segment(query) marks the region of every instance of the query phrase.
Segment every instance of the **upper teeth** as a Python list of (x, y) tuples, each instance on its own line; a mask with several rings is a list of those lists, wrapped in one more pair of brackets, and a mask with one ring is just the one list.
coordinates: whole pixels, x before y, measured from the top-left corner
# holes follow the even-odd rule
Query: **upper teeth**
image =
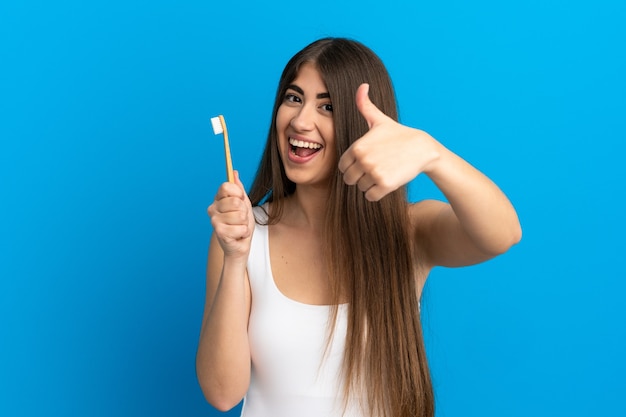
[(301, 140), (297, 140), (289, 137), (289, 141), (290, 145), (303, 148), (317, 149), (321, 148), (321, 145), (317, 143), (311, 142), (306, 142)]

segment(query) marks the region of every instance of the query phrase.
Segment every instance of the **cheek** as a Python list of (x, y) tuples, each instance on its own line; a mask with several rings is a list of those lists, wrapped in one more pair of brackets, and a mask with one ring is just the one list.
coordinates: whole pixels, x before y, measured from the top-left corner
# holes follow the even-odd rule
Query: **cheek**
[(278, 108), (274, 128), (276, 133), (277, 143), (276, 145), (281, 156), (281, 160), (283, 157), (283, 153), (287, 145), (285, 137), (284, 138), (286, 128), (288, 123), (288, 119), (286, 117), (286, 112), (281, 110), (282, 106)]
[(324, 129), (325, 149), (326, 158), (330, 160), (333, 165), (338, 161), (337, 148), (334, 135), (334, 130), (331, 129), (329, 130)]
[(286, 111), (285, 107), (281, 105), (278, 109), (277, 112), (275, 126), (277, 133), (281, 134), (282, 132), (288, 124), (289, 120), (288, 116), (288, 112)]
[(335, 135), (334, 126), (332, 122), (331, 122), (327, 124), (326, 124), (323, 129), (323, 136), (327, 145), (328, 146), (333, 149), (335, 149)]

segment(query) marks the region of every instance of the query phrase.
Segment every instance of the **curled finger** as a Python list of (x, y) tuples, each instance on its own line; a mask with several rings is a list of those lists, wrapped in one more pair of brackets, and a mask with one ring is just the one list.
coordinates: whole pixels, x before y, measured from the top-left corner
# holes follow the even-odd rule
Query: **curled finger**
[(343, 181), (348, 185), (353, 185), (357, 184), (360, 179), (365, 175), (365, 172), (361, 169), (359, 165), (355, 163), (346, 170), (343, 175)]
[(359, 179), (356, 184), (360, 191), (365, 192), (366, 192), (375, 185), (375, 183), (372, 177), (368, 175), (364, 175), (359, 178)]
[(231, 197), (243, 198), (244, 193), (241, 187), (237, 184), (231, 183), (226, 182), (221, 185), (218, 190), (215, 196), (214, 200), (220, 200)]

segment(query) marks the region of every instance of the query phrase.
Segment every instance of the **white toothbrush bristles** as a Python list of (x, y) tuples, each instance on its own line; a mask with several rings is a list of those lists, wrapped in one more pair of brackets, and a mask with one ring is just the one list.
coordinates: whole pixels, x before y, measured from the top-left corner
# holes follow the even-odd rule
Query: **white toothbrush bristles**
[(228, 133), (225, 120), (223, 116), (219, 114), (219, 116), (211, 118), (211, 122), (213, 129), (215, 135), (223, 134), (225, 157), (227, 177), (228, 182), (234, 183), (235, 182), (229, 143), (228, 138)]
[(223, 127), (219, 117), (214, 117), (210, 119), (212, 120), (211, 121), (213, 129), (215, 135), (222, 134), (223, 132)]

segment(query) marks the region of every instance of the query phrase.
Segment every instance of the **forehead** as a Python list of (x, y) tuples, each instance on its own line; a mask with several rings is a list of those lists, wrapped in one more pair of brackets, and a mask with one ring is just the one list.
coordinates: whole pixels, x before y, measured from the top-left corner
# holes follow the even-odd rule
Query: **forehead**
[(301, 65), (294, 79), (291, 84), (293, 84), (301, 88), (306, 91), (309, 90), (316, 90), (310, 92), (318, 93), (327, 91), (326, 85), (320, 73), (315, 64), (308, 62)]

